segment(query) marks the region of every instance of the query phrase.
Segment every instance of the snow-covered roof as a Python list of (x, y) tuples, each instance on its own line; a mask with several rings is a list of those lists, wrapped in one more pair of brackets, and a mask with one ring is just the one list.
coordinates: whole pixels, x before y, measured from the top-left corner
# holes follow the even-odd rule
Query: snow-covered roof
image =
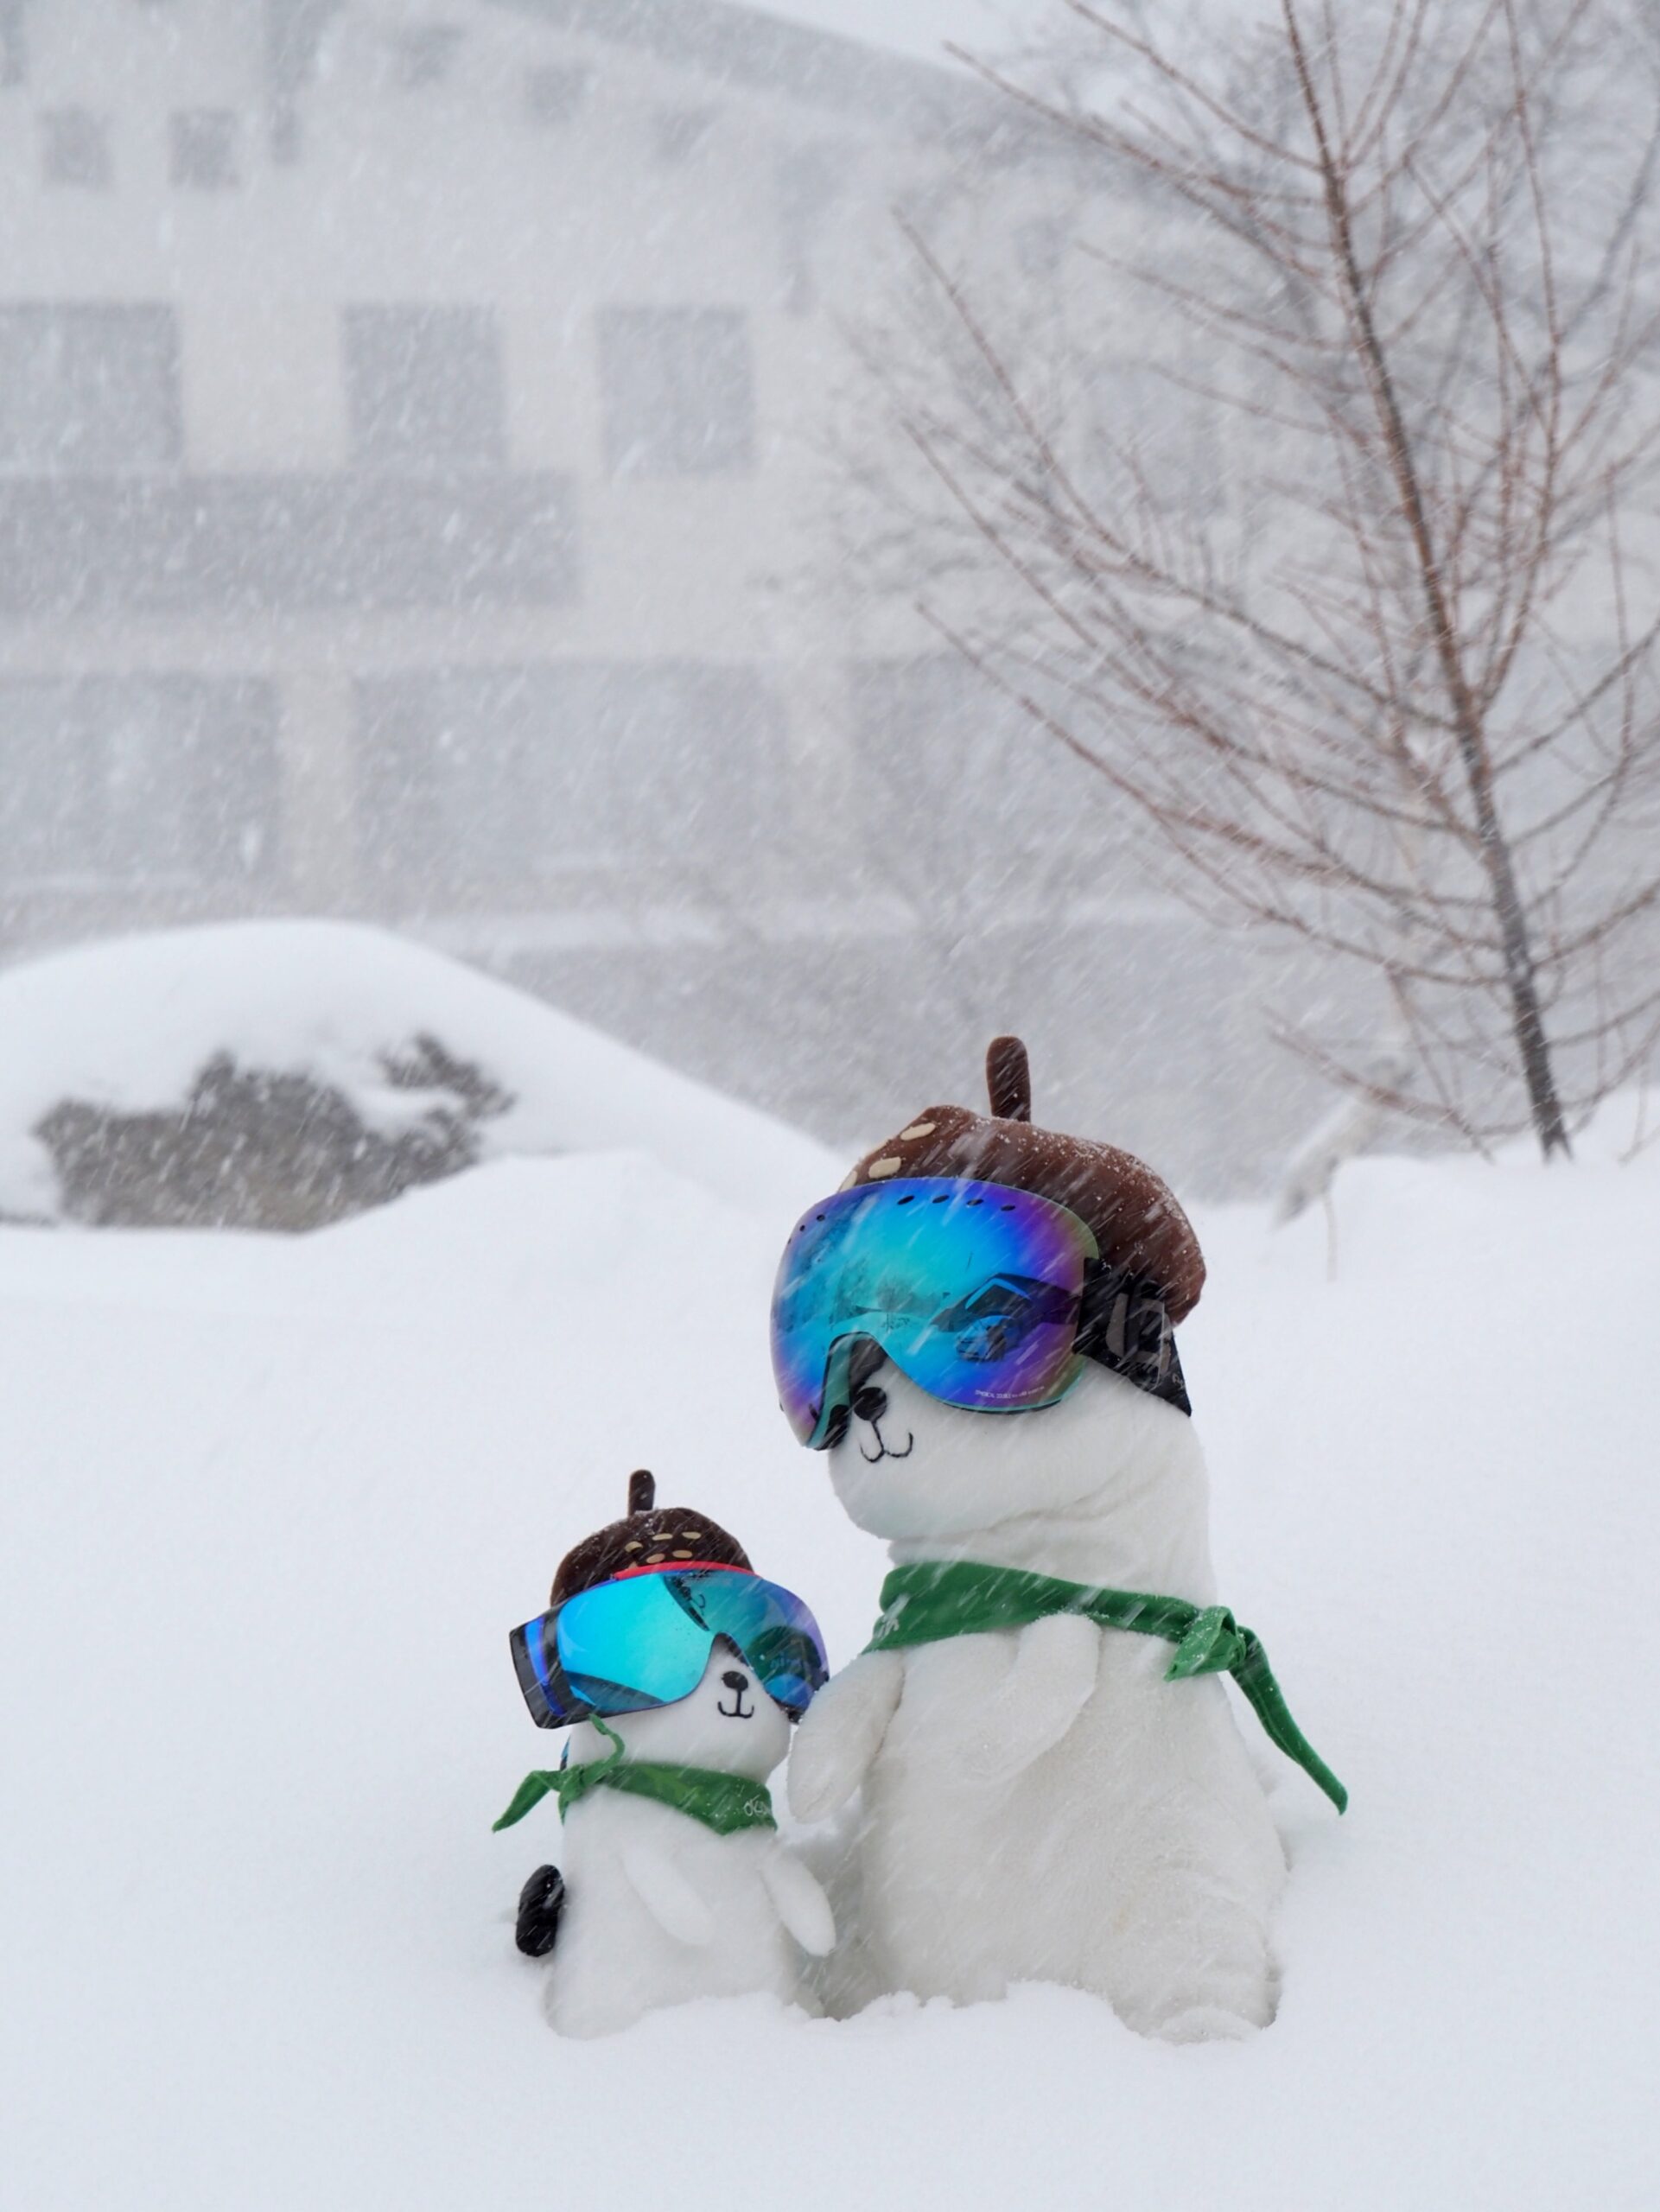
[(553, 27), (643, 50), (727, 85), (780, 93), (803, 102), (866, 117), (890, 119), (925, 132), (954, 127), (1009, 124), (1007, 109), (971, 77), (945, 64), (943, 49), (938, 64), (729, 0), (495, 0), (499, 4)]

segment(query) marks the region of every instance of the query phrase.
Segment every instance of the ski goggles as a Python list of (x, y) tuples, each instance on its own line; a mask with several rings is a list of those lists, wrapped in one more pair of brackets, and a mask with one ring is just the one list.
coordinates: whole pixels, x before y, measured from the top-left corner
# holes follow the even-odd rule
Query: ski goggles
[(766, 1692), (792, 1717), (798, 1717), (829, 1677), (823, 1638), (811, 1611), (796, 1595), (738, 1567), (712, 1566), (639, 1567), (575, 1594), (556, 1608), (511, 1632), (512, 1657), (523, 1695), (538, 1727), (558, 1728), (593, 1714), (614, 1715), (672, 1704), (690, 1694), (701, 1681), (717, 1637), (730, 1640)]
[(829, 1198), (801, 1217), (784, 1250), (774, 1289), (772, 1319), (773, 1356), (782, 1408), (799, 1440), (817, 1450), (833, 1441), (836, 1412), (850, 1400), (849, 1376), (855, 1348), (868, 1338), (918, 1387), (946, 1404), (975, 1410), (1014, 1412), (1053, 1403), (1074, 1384), (1084, 1363), (1078, 1337), (1086, 1281), (1099, 1264), (1096, 1237), (1083, 1220), (1053, 1201), (1002, 1185), (967, 1179), (926, 1178), (858, 1186)]

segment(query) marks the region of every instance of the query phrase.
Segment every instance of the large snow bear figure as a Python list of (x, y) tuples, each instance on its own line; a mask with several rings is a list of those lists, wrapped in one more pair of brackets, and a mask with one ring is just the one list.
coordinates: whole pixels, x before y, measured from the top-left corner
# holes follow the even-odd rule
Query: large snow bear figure
[[(896, 1568), (922, 1574), (959, 1562), (973, 1601), (966, 1621), (906, 1643), (902, 1594), (883, 1617), (893, 1642), (860, 1656), (821, 1692), (800, 1726), (788, 1777), (792, 1811), (817, 1822), (863, 1792), (843, 1878), (844, 1941), (829, 2001), (842, 2011), (887, 1990), (975, 2001), (1033, 1978), (1099, 1991), (1136, 2031), (1179, 2041), (1245, 2035), (1271, 2020), (1276, 1999), (1271, 1924), (1286, 1871), (1281, 1842), (1216, 1666), (1249, 1649), (1267, 1676), (1259, 1646), (1215, 1605), (1205, 1466), (1167, 1327), (1195, 1302), (1204, 1272), (1191, 1229), (1159, 1180), (1128, 1156), (1029, 1128), (1023, 1051), (1000, 1039), (990, 1056), (994, 1118), (932, 1108), (857, 1167), (843, 1190), (888, 1184), (920, 1242), (892, 1249), (849, 1294), (872, 1317), (869, 1335), (843, 1334), (818, 1404), (791, 1405), (790, 1344), (779, 1351), (786, 1405), (805, 1440), (827, 1449), (833, 1486), (853, 1521), (888, 1542)], [(913, 1325), (934, 1206), (1001, 1210), (993, 1184), (1041, 1193), (1084, 1217), (1100, 1248), (1091, 1280), (1142, 1287), (1096, 1315), (1095, 1357), (1075, 1359), (1059, 1396), (1024, 1413), (970, 1408), (976, 1375), (929, 1368), (938, 1343)], [(1003, 1272), (942, 1325), (988, 1372), (1003, 1350), (1015, 1297), (1034, 1298), (1032, 1264)], [(1129, 1593), (1154, 1593), (1165, 1632), (1138, 1632), (1067, 1609), (976, 1630), (972, 1605), (996, 1607), (1008, 1594), (1066, 1592), (1118, 1619)], [(1187, 1679), (1169, 1679), (1188, 1625), (1200, 1646)], [(1304, 1761), (1340, 1801), (1342, 1789), (1309, 1751)], [(950, 1403), (912, 1378), (921, 1372), (957, 1397)], [(775, 1311), (775, 1351), (793, 1316)]]

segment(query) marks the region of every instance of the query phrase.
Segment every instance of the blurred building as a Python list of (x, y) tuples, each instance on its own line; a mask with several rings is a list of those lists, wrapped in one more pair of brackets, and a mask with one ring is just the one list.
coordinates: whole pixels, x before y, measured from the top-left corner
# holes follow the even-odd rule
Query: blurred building
[(974, 1050), (994, 1023), (1027, 1027), (1050, 1104), (1146, 1146), (1178, 1172), (1235, 1173), (1276, 1136), (1248, 1000), (1226, 958), (1135, 880), (1088, 772), (1033, 745), (905, 613), (817, 589), (829, 395), (849, 373), (843, 330), (892, 251), (892, 211), (994, 165), (1032, 166), (1019, 114), (974, 82), (715, 0), (0, 0), (0, 902), (6, 952), (190, 917), (295, 911), (380, 916), (493, 966), (654, 1051), (832, 1135), (857, 1132), (972, 1079)]

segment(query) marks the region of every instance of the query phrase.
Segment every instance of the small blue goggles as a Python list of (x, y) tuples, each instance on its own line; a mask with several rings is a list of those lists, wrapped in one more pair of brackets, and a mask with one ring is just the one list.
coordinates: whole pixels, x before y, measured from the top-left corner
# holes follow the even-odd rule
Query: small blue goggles
[(723, 1637), (736, 1648), (765, 1691), (794, 1719), (829, 1678), (823, 1637), (809, 1609), (793, 1593), (740, 1567), (635, 1567), (573, 1595), (556, 1608), (511, 1632), (510, 1643), (521, 1692), (538, 1727), (558, 1728), (595, 1714), (610, 1716), (673, 1704), (691, 1694), (703, 1676), (715, 1641)]

